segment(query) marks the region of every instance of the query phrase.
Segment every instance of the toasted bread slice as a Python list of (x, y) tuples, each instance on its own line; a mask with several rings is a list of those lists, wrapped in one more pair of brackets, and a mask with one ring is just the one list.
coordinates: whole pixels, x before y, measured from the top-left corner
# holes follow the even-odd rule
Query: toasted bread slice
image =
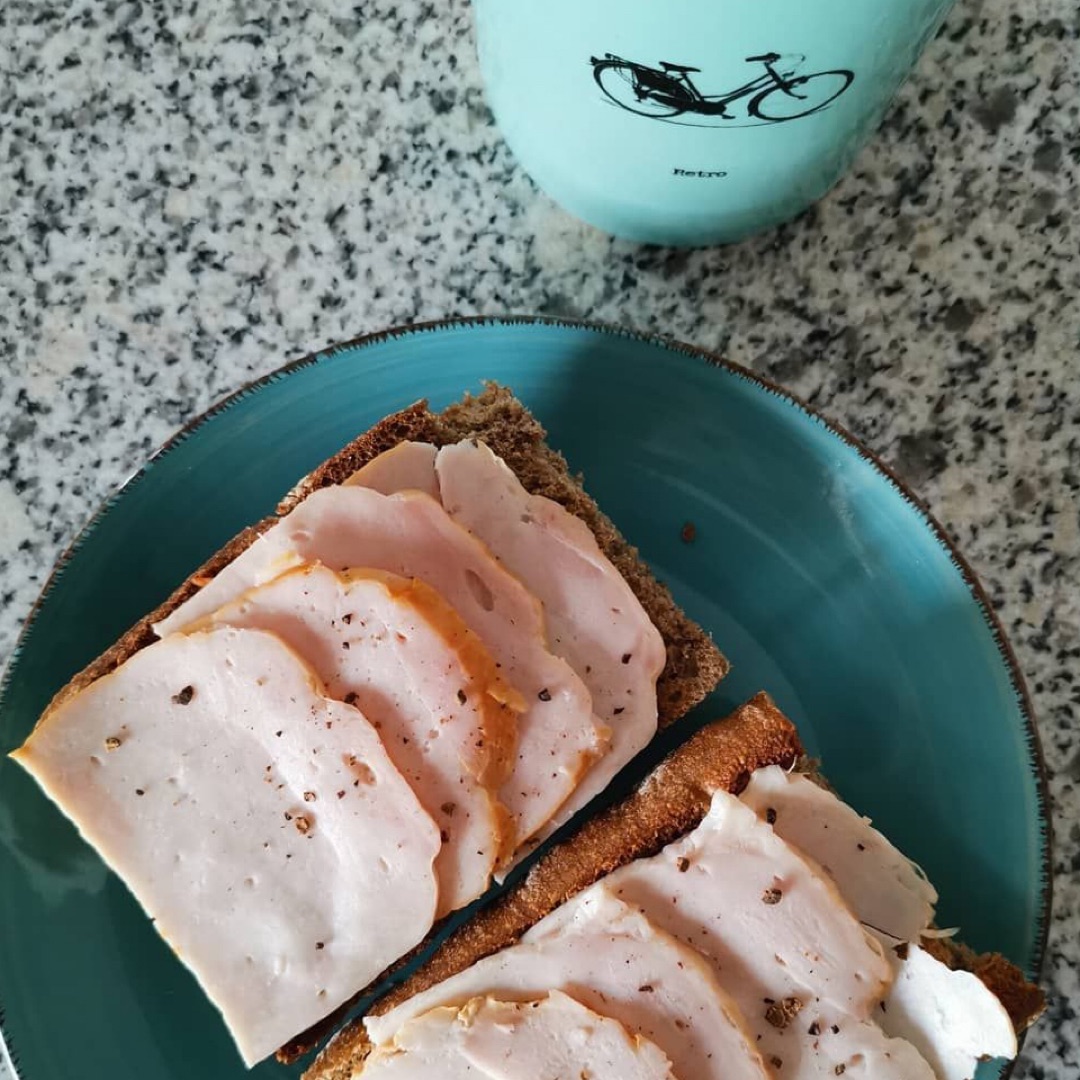
[[(816, 766), (805, 758), (796, 729), (764, 692), (726, 718), (705, 727), (669, 755), (628, 798), (583, 824), (573, 836), (549, 851), (521, 884), (507, 892), (446, 940), (427, 962), (377, 1002), (370, 1012), (379, 1015), (497, 951), (513, 944), (533, 925), (563, 903), (610, 872), (638, 858), (654, 855), (664, 846), (697, 827), (708, 812), (714, 791), (721, 789), (740, 794), (755, 769), (771, 764), (794, 765), (816, 775)], [(1044, 1011), (1044, 995), (1011, 963), (995, 953), (979, 956), (957, 943), (943, 939), (922, 944), (951, 967), (972, 971), (1000, 999), (1018, 1032), (1023, 1031)], [(362, 1022), (354, 1019), (331, 1040), (304, 1075), (306, 1080), (349, 1080), (358, 1074), (371, 1048)]]
[[(667, 728), (703, 700), (726, 674), (730, 665), (707, 633), (682, 612), (665, 586), (659, 583), (631, 545), (585, 491), (581, 479), (572, 475), (563, 456), (546, 444), (544, 428), (508, 388), (490, 384), (479, 396), (469, 396), (441, 412), (432, 412), (424, 400), (388, 416), (307, 475), (280, 502), (275, 513), (241, 532), (189, 576), (167, 599), (128, 630), (114, 645), (93, 661), (56, 694), (44, 716), (158, 639), (153, 628), (202, 588), (272, 526), (314, 491), (343, 481), (385, 451), (409, 439), (441, 446), (472, 438), (484, 441), (513, 471), (529, 493), (545, 496), (559, 503), (589, 526), (603, 552), (620, 572), (665, 640), (666, 664), (657, 684), (658, 726)], [(288, 1062), (316, 1046), (341, 1019), (341, 1010), (282, 1049), (278, 1057)], [(356, 999), (371, 991), (380, 980), (367, 987), (358, 987)]]

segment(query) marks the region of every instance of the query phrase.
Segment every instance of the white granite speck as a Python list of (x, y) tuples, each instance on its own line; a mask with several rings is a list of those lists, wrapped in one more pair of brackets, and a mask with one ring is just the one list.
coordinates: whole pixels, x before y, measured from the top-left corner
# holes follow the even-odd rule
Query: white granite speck
[(535, 191), (501, 143), (482, 102), (465, 0), (342, 3), (237, 0), (233, 4), (7, 0), (0, 8), (0, 656), (6, 655), (50, 566), (97, 504), (181, 423), (244, 381), (330, 342), (403, 322), (457, 314), (531, 312), (592, 318), (675, 335), (777, 378), (850, 428), (915, 484), (973, 562), (1000, 612), (1030, 682), (1050, 770), (1057, 825), (1057, 889), (1047, 969), (1051, 1013), (1029, 1038), (1018, 1076), (1070, 1080), (1080, 1074), (1080, 693), (1078, 689), (1080, 530), (1080, 15), (1074, 0), (961, 0), (876, 138), (838, 189), (798, 222), (735, 247), (692, 253), (633, 248), (573, 222)]

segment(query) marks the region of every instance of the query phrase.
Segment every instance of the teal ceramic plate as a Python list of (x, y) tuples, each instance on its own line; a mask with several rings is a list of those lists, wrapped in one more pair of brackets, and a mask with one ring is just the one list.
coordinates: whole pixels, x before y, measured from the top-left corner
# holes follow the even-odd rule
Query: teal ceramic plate
[[(454, 322), (378, 335), (292, 365), (225, 401), (171, 442), (95, 518), (54, 573), (7, 674), (0, 711), (0, 750), (19, 745), (52, 693), (240, 528), (265, 514), (300, 475), (382, 416), (425, 395), (439, 408), (491, 378), (511, 385), (549, 428), (551, 439), (693, 617), (712, 631), (735, 667), (698, 719), (714, 717), (764, 686), (791, 715), (841, 793), (921, 863), (941, 891), (940, 924), (961, 926), (973, 947), (998, 949), (1033, 973), (1040, 965), (1049, 892), (1047, 826), (1039, 750), (1020, 675), (982, 592), (937, 525), (885, 469), (846, 435), (776, 388), (688, 347), (602, 328), (529, 320)], [(23, 1080), (242, 1077), (245, 1073), (214, 1010), (126, 892), (20, 769), (0, 760), (0, 993), (6, 1034)], [(257, 1076), (291, 1074), (270, 1062)], [(692, 544), (682, 538), (686, 522), (695, 526)]]

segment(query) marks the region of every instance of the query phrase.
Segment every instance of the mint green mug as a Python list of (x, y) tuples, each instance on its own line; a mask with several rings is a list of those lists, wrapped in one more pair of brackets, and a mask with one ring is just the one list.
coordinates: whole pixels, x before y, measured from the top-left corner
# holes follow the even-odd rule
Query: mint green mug
[(741, 4), (721, 0), (474, 0), (481, 66), (491, 107), (509, 146), (537, 183), (570, 212), (610, 233), (640, 242), (687, 245), (729, 242), (793, 217), (822, 196), (844, 173), (948, 11), (952, 0), (763, 0)]

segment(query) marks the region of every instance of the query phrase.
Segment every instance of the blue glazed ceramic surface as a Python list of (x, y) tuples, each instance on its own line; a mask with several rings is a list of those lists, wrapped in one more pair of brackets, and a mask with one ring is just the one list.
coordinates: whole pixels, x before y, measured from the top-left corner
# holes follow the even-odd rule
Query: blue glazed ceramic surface
[[(691, 614), (709, 629), (732, 661), (734, 671), (695, 718), (707, 721), (764, 687), (796, 722), (838, 790), (922, 865), (941, 892), (940, 925), (959, 925), (974, 948), (999, 950), (1033, 972), (1041, 961), (1049, 863), (1039, 754), (1018, 673), (977, 586), (929, 518), (863, 450), (782, 392), (685, 347), (598, 328), (520, 320), (453, 323), (386, 334), (299, 363), (228, 400), (155, 457), (92, 522), (52, 580), (7, 672), (0, 708), (0, 750), (21, 743), (53, 692), (239, 529), (268, 512), (295, 479), (383, 415), (425, 395), (439, 408), (490, 378), (509, 384), (536, 413), (591, 491)], [(246, 1075), (220, 1021), (125, 890), (17, 766), (0, 759), (0, 991), (4, 1028), (24, 1080), (130, 1076), (209, 1080)], [(257, 1076), (291, 1074), (271, 1062)]]

